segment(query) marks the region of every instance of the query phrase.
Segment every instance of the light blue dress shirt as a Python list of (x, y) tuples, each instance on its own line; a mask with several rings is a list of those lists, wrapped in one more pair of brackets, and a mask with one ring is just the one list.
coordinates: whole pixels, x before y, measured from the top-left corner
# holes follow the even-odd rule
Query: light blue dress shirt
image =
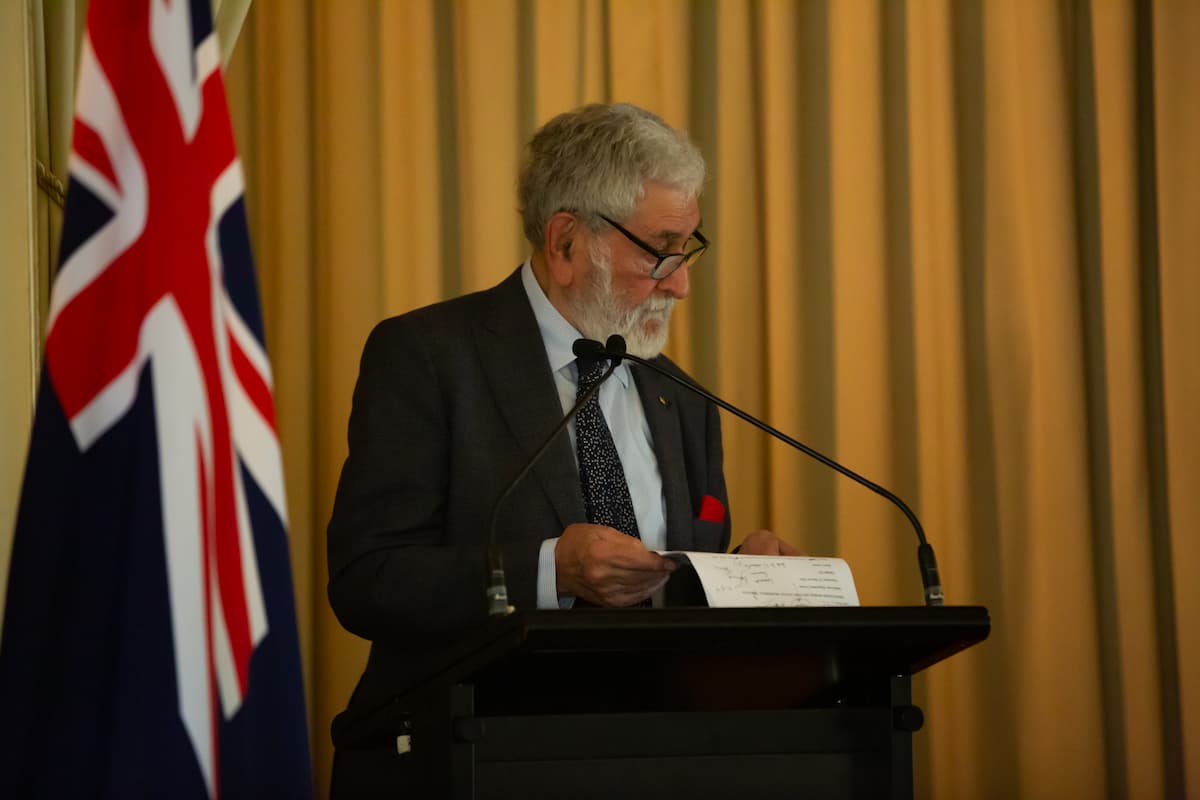
[[(662, 483), (648, 423), (628, 363), (622, 363), (600, 389), (599, 403), (612, 435), (628, 483), (641, 539), (650, 550), (663, 550), (666, 543), (665, 499), (662, 490)], [(581, 335), (550, 302), (536, 280), (528, 258), (521, 269), (522, 282), (537, 321), (564, 414), (574, 405), (577, 399), (578, 374), (572, 346)], [(539, 608), (571, 607), (574, 597), (558, 598), (554, 555), (558, 537), (544, 540), (539, 553), (537, 603)], [(571, 420), (568, 429), (573, 451), (575, 447), (575, 422)]]

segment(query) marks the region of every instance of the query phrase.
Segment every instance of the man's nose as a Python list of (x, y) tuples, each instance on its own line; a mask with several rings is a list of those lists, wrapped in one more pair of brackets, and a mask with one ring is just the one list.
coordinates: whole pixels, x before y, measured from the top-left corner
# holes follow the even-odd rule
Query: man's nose
[(659, 281), (658, 286), (659, 290), (668, 292), (675, 298), (679, 300), (685, 299), (689, 293), (689, 283), (690, 277), (689, 275), (690, 265), (683, 265), (668, 276)]

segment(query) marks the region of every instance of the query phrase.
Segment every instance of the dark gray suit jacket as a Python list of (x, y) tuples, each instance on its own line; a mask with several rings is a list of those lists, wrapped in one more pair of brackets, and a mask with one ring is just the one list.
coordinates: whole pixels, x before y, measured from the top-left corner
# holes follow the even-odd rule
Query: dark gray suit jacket
[[(485, 619), (485, 545), (495, 499), (563, 415), (539, 329), (517, 271), (496, 287), (386, 320), (374, 328), (365, 346), (349, 424), (349, 454), (342, 471), (328, 533), (329, 597), (343, 627), (373, 642), (369, 664), (350, 706), (380, 702), (419, 676), (422, 662), (436, 649)], [(668, 548), (724, 552), (729, 543), (729, 515), (722, 524), (696, 519), (702, 498), (709, 494), (727, 507), (718, 414), (714, 407), (649, 370), (632, 367), (652, 436), (664, 487)], [(587, 521), (574, 455), (565, 431), (501, 508), (497, 530), (507, 572), (510, 602), (519, 608), (535, 608), (538, 553), (543, 540), (559, 535), (568, 524)], [(669, 360), (660, 357), (659, 364), (679, 372)]]

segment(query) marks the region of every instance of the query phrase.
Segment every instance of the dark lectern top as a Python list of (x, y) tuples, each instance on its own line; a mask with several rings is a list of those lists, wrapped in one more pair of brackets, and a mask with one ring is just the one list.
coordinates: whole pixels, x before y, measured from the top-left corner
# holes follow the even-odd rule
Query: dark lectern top
[(491, 620), (444, 651), (424, 671), (430, 679), (410, 688), (417, 691), (432, 684), (474, 682), (481, 711), (508, 712), (515, 708), (536, 709), (540, 697), (553, 697), (557, 710), (592, 710), (596, 708), (775, 707), (809, 702), (823, 693), (849, 691), (882, 676), (912, 675), (986, 638), (991, 628), (988, 613), (984, 607), (729, 608), (530, 610)]

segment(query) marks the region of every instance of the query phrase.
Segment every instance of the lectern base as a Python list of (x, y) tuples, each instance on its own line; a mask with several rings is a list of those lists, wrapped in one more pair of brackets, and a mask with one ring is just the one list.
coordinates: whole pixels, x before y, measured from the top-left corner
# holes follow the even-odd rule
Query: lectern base
[(569, 798), (573, 800), (680, 797), (689, 800), (741, 798), (912, 798), (911, 731), (896, 728), (897, 719), (911, 713), (909, 677), (891, 679), (890, 703), (875, 707), (841, 707), (754, 711), (613, 713), (490, 717), (470, 717), (472, 686), (457, 686), (454, 691), (458, 731), (474, 741), (459, 740), (454, 746), (452, 784), (445, 796), (453, 798)]

